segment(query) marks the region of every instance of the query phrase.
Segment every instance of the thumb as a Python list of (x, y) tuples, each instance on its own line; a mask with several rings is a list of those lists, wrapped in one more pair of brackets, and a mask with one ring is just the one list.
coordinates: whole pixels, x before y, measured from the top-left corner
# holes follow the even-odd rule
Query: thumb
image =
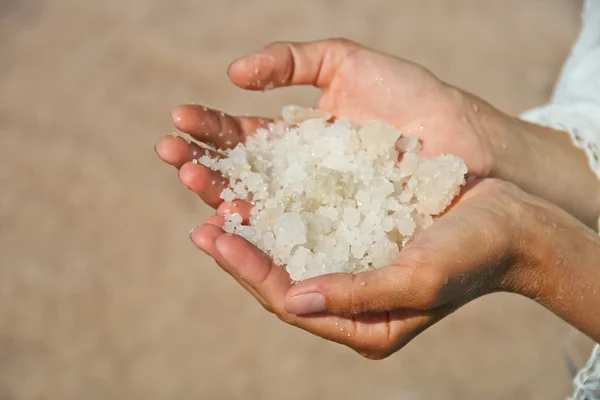
[(431, 308), (437, 299), (437, 295), (447, 282), (447, 276), (441, 273), (442, 269), (433, 268), (422, 251), (416, 247), (412, 250), (407, 246), (401, 253), (400, 257), (393, 265), (386, 267), (356, 274), (329, 274), (307, 280), (299, 283), (289, 290), (286, 297), (285, 306), (286, 311), (293, 314), (308, 314), (326, 312), (341, 315), (354, 315), (405, 308), (425, 310)]
[(256, 54), (240, 58), (232, 63), (229, 68), (228, 73), (233, 83), (245, 89), (260, 90), (278, 87), (298, 85), (311, 85), (324, 89), (328, 88), (345, 58), (351, 53), (361, 48), (358, 44), (345, 39), (331, 39), (325, 40), (298, 43), (288, 42), (274, 42)]
[(502, 218), (493, 213), (479, 212), (482, 196), (472, 195), (462, 199), (454, 207), (403, 249), (391, 266), (356, 274), (334, 274), (317, 277), (299, 283), (289, 290), (286, 297), (285, 308), (289, 313), (304, 314), (327, 312), (343, 315), (351, 315), (407, 308), (424, 310), (431, 309), (450, 302), (464, 303), (489, 291), (502, 275), (510, 257), (509, 247), (510, 233), (503, 228), (506, 224), (497, 220)]

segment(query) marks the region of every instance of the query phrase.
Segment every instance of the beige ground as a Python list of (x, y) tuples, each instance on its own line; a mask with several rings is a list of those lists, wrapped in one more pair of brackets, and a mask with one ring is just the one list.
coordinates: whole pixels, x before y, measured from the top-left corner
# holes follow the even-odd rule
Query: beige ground
[(224, 1), (189, 0), (0, 0), (0, 337), (0, 400), (44, 399), (561, 399), (571, 385), (562, 357), (566, 350), (580, 359), (590, 343), (541, 307), (514, 296), (497, 295), (475, 302), (421, 336), (400, 353), (384, 362), (368, 362), (346, 349), (286, 326), (270, 316), (187, 241), (187, 232), (210, 212), (177, 182), (175, 171), (159, 163), (153, 154), (153, 141), (171, 129), (167, 112), (178, 103), (197, 102), (234, 112), (274, 114), (286, 101), (311, 105), (317, 93), (307, 89), (265, 94), (242, 93), (226, 81), (225, 68), (231, 60), (276, 39), (302, 40), (344, 35), (383, 50), (424, 63), (448, 81), (463, 86), (513, 114), (545, 100), (577, 30), (580, 2), (568, 0), (388, 0)]

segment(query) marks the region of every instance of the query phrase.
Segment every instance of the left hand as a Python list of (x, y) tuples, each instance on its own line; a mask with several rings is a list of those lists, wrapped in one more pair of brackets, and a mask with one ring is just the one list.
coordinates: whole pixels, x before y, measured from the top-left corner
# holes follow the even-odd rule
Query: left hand
[[(323, 91), (316, 107), (338, 117), (349, 117), (359, 125), (372, 120), (379, 120), (396, 128), (404, 135), (416, 135), (423, 143), (422, 157), (433, 157), (445, 154), (451, 154), (463, 158), (471, 175), (481, 178), (488, 177), (495, 168), (504, 165), (504, 158), (495, 159), (497, 155), (507, 155), (507, 145), (511, 153), (525, 151), (520, 134), (512, 135), (512, 131), (494, 128), (493, 133), (488, 134), (490, 121), (513, 120), (480, 99), (447, 84), (420, 65), (372, 50), (347, 40), (333, 39), (302, 43), (274, 42), (255, 54), (237, 59), (228, 69), (229, 78), (236, 86), (249, 90), (262, 90), (289, 86), (312, 85)], [(273, 120), (267, 118), (235, 116), (199, 105), (185, 105), (176, 108), (171, 115), (177, 129), (190, 135), (196, 140), (220, 148), (231, 148)], [(179, 168), (182, 182), (201, 197), (208, 205), (216, 208), (221, 202), (219, 195), (223, 188), (221, 175), (191, 162), (193, 158), (197, 158), (203, 153), (195, 143), (186, 144), (181, 138), (166, 136), (157, 143), (156, 150), (162, 160)]]
[[(528, 192), (552, 202), (595, 229), (600, 211), (600, 185), (588, 165), (585, 153), (573, 145), (568, 134), (517, 120), (471, 94), (443, 82), (425, 68), (414, 63), (377, 52), (347, 40), (338, 39), (301, 43), (275, 42), (253, 55), (240, 58), (229, 67), (228, 74), (233, 83), (242, 88), (252, 90), (309, 84), (320, 88), (323, 93), (316, 106), (337, 117), (350, 117), (358, 125), (371, 120), (379, 120), (397, 128), (404, 135), (417, 135), (424, 145), (421, 155), (427, 158), (449, 153), (463, 158), (471, 175), (482, 179), (492, 177), (512, 182)], [(237, 117), (201, 106), (188, 105), (176, 108), (172, 114), (176, 128), (200, 141), (222, 148), (232, 148), (270, 120), (256, 117)], [(195, 152), (201, 154), (199, 148), (180, 139), (167, 136), (157, 143), (156, 151), (164, 161), (179, 168), (182, 182), (201, 197), (209, 206), (217, 207), (221, 202), (219, 194), (223, 188), (219, 174), (191, 162)], [(552, 180), (540, 178), (551, 175)]]
[(225, 233), (221, 228), (223, 217), (215, 216), (192, 232), (191, 238), (197, 246), (216, 260), (219, 265), (251, 293), (262, 305), (284, 321), (322, 337), (348, 346), (368, 358), (379, 359), (387, 357), (402, 347), (418, 334), (471, 300), (488, 293), (498, 291), (527, 291), (515, 277), (521, 265), (527, 264), (518, 249), (526, 219), (526, 205), (532, 197), (517, 189), (514, 185), (495, 180), (485, 180), (472, 184), (453, 207), (429, 228), (420, 234), (402, 250), (398, 259), (390, 266), (357, 274), (331, 274), (310, 279), (294, 285), (283, 268), (274, 264), (268, 256), (239, 236)]

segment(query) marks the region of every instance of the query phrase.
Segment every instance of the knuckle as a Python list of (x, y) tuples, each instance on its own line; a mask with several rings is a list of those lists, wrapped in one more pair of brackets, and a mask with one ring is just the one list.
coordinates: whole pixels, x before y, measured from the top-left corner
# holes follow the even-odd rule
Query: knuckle
[(263, 300), (258, 300), (259, 303), (266, 311), (270, 313), (274, 313), (274, 312), (271, 306)]
[(366, 311), (364, 299), (357, 288), (358, 283), (355, 275), (352, 275), (347, 296), (347, 302), (344, 307), (349, 314), (354, 315), (362, 314)]
[(412, 274), (411, 283), (412, 287), (417, 289), (415, 292), (416, 302), (420, 309), (429, 309), (435, 306), (439, 299), (443, 288), (448, 283), (448, 279), (447, 275), (437, 270), (430, 267), (423, 267), (418, 269)]
[(425, 274), (424, 283), (424, 295), (423, 304), (425, 308), (431, 308), (435, 306), (439, 299), (443, 288), (445, 287), (448, 282), (448, 276), (439, 271), (435, 270), (432, 270)]
[(296, 320), (295, 316), (284, 311), (280, 310), (273, 310), (272, 312), (274, 313), (279, 320), (287, 324), (291, 325), (295, 325), (295, 320)]
[(438, 300), (444, 287), (447, 285), (449, 278), (447, 273), (442, 268), (440, 264), (435, 257), (436, 253), (434, 249), (427, 246), (413, 246), (406, 249), (409, 260), (409, 266), (410, 270), (407, 277), (407, 287), (411, 288), (415, 302), (420, 308), (427, 309), (433, 307)]

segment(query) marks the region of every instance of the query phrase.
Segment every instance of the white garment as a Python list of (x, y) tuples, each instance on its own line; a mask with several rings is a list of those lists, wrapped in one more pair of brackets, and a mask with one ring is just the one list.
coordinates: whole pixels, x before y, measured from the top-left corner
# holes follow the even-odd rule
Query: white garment
[(582, 30), (569, 58), (565, 64), (549, 104), (526, 112), (522, 115), (522, 119), (569, 132), (576, 145), (586, 151), (592, 169), (600, 176), (600, 0), (586, 0), (584, 7)]
[[(600, 0), (585, 0), (582, 30), (569, 58), (565, 64), (549, 104), (529, 111), (523, 114), (522, 118), (529, 121), (569, 132), (576, 146), (584, 150), (587, 154), (591, 168), (600, 178)], [(592, 356), (585, 368), (580, 371), (574, 381), (574, 392), (572, 400), (600, 400), (600, 346), (597, 345)]]

